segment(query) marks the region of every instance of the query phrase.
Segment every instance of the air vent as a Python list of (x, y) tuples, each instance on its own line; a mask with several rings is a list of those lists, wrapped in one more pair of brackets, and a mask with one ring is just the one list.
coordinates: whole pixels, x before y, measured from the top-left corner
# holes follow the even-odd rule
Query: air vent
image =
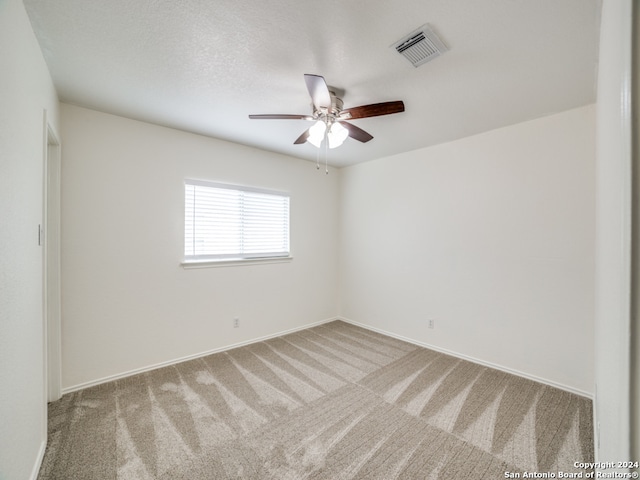
[(448, 50), (448, 49), (440, 39), (433, 31), (427, 23), (401, 40), (393, 45), (396, 50), (411, 62), (415, 68), (441, 55)]

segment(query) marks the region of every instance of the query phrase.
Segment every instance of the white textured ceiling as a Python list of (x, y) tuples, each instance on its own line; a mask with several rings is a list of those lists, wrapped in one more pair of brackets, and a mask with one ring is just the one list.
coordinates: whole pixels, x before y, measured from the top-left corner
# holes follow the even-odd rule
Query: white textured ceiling
[[(85, 0), (24, 0), (61, 101), (93, 109), (215, 137), (315, 161), (318, 150), (309, 144), (293, 145), (293, 141), (311, 124), (300, 120), (248, 120), (248, 114), (273, 113), (311, 114), (311, 105), (302, 74), (322, 74), (329, 85), (343, 91), (344, 108), (385, 101), (404, 100), (405, 113), (352, 121), (375, 137), (365, 145), (349, 138), (342, 147), (328, 151), (329, 164), (344, 166), (452, 140), (595, 102), (600, 0), (407, 0), (400, 2), (377, 0)], [(451, 50), (444, 55), (416, 69), (391, 46), (424, 23), (429, 23)]]

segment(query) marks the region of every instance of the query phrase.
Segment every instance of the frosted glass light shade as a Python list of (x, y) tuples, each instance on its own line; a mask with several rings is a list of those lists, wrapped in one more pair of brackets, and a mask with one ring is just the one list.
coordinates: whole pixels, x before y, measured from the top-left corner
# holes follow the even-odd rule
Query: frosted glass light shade
[(307, 139), (307, 141), (319, 149), (324, 138), (326, 129), (326, 123), (320, 120), (314, 124), (309, 130), (309, 136)]
[(349, 132), (344, 126), (337, 122), (332, 124), (331, 128), (328, 134), (329, 148), (335, 148), (339, 146), (344, 142), (347, 137)]

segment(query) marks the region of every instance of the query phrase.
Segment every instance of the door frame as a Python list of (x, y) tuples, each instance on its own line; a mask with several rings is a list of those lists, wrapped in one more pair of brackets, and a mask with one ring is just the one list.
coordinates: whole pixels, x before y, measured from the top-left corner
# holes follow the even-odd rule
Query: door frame
[(46, 110), (44, 110), (44, 147), (43, 198), (43, 227), (41, 233), (41, 243), (44, 247), (43, 252), (43, 323), (44, 328), (43, 351), (45, 382), (44, 390), (47, 403), (58, 399), (62, 397), (61, 366), (61, 305), (60, 250), (61, 214), (60, 210), (61, 190), (61, 146), (58, 135), (48, 119)]

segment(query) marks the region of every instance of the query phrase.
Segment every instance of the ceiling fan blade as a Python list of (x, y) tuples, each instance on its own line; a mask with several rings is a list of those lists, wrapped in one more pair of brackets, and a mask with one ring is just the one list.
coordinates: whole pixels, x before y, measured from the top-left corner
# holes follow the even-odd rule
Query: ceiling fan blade
[(354, 139), (364, 143), (370, 141), (374, 137), (368, 133), (360, 128), (354, 125), (344, 121), (339, 121), (339, 123), (347, 129), (350, 137), (354, 138)]
[(309, 115), (284, 114), (258, 114), (256, 115), (249, 115), (249, 119), (281, 119), (302, 120), (313, 120), (313, 117)]
[(304, 74), (305, 82), (313, 103), (315, 109), (326, 108), (331, 108), (331, 96), (328, 88), (326, 84), (325, 79), (321, 76), (308, 74)]
[(403, 112), (405, 110), (403, 101), (393, 101), (389, 102), (386, 102), (361, 106), (345, 109), (340, 112), (339, 118), (347, 120), (371, 117), (391, 114)]
[(307, 139), (310, 135), (310, 129), (306, 129), (295, 141), (294, 144), (304, 144), (307, 140)]

